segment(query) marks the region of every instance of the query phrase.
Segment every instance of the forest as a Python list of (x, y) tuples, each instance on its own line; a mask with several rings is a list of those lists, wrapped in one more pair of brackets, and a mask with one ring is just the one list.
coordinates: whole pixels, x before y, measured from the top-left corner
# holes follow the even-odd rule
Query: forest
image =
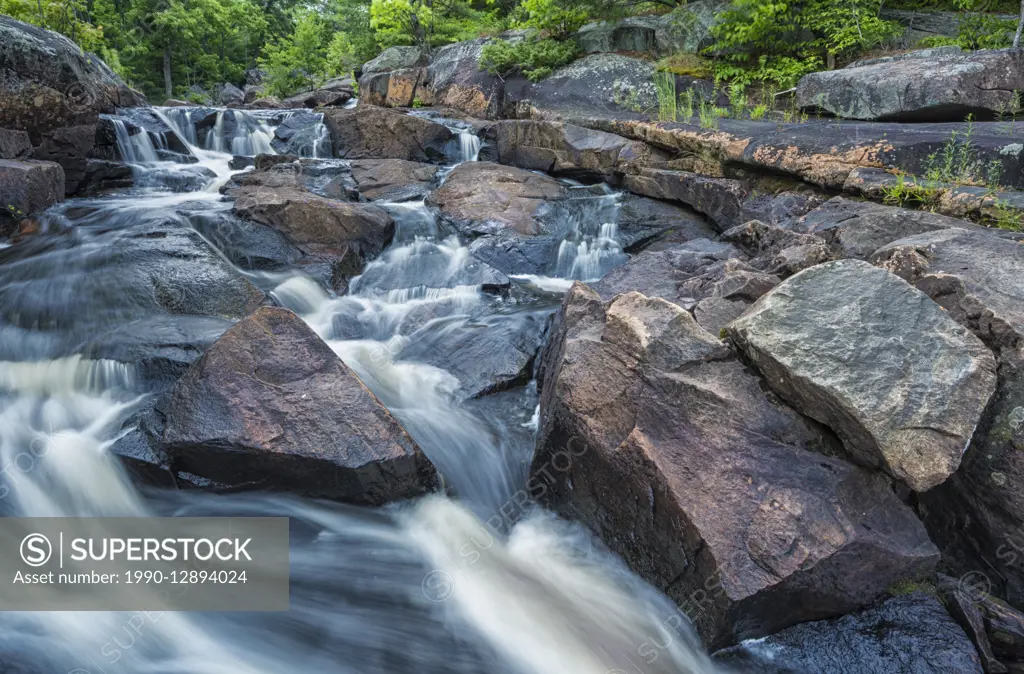
[[(323, 0), (314, 3), (295, 0), (0, 0), (0, 13), (65, 34), (88, 52), (96, 53), (127, 82), (157, 101), (172, 97), (203, 103), (210, 88), (224, 82), (242, 86), (256, 68), (269, 93), (282, 96), (313, 88), (328, 78), (349, 74), (388, 46), (417, 45), (429, 50), (449, 43), (516, 30), (526, 30), (529, 39), (517, 44), (499, 43), (491, 48), (486, 60), (492, 71), (502, 73), (517, 68), (535, 80), (578, 56), (573, 33), (586, 23), (634, 15), (669, 14), (683, 27), (692, 19), (685, 1), (665, 0)], [(1006, 17), (1024, 11), (1014, 0), (732, 0), (712, 31), (714, 41), (699, 54), (665, 59), (661, 69), (700, 76), (712, 73), (719, 82), (762, 83), (786, 87), (808, 72), (836, 67), (882, 44), (901, 30), (897, 23), (880, 19), (881, 8), (962, 11), (959, 37), (940, 40), (970, 49), (1006, 47), (1020, 38), (1019, 23)]]

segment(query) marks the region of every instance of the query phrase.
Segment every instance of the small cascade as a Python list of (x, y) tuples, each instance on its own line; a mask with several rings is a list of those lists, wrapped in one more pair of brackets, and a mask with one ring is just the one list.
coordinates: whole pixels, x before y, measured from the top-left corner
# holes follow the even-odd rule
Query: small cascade
[(124, 120), (114, 117), (108, 117), (114, 128), (118, 149), (125, 163), (133, 165), (156, 163), (160, 160), (149, 133), (141, 129), (134, 134), (130, 134), (127, 124)]
[(199, 144), (193, 118), (193, 108), (173, 107), (164, 109), (154, 108), (155, 114), (166, 124), (189, 146), (198, 146)]
[(628, 258), (618, 240), (618, 228), (617, 224), (620, 196), (610, 192), (599, 196), (573, 200), (568, 207), (568, 230), (559, 246), (555, 267), (555, 276), (571, 280), (595, 281)]
[(481, 142), (479, 137), (472, 133), (464, 132), (459, 133), (461, 161), (466, 162), (477, 161), (481, 147)]
[(270, 143), (274, 137), (273, 129), (262, 120), (245, 111), (237, 110), (223, 110), (218, 112), (214, 128), (207, 134), (205, 145), (206, 149), (219, 152), (225, 152), (238, 156), (254, 156), (258, 154), (276, 154)]

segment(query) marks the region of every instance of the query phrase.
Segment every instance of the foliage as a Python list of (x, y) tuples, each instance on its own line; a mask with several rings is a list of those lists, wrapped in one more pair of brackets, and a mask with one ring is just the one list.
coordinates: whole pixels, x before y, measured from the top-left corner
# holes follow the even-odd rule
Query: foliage
[(666, 57), (657, 62), (656, 67), (658, 71), (668, 72), (680, 76), (687, 76), (705, 80), (713, 75), (713, 64), (706, 59), (696, 54), (681, 53)]
[(737, 80), (745, 84), (753, 82), (769, 82), (784, 87), (792, 87), (800, 77), (859, 50), (871, 48), (899, 34), (901, 29), (897, 24), (879, 19), (881, 0), (734, 0), (711, 31), (716, 43), (709, 49), (716, 55), (715, 71), (717, 79)]
[(957, 37), (939, 36), (921, 39), (919, 45), (929, 47), (955, 45), (967, 50), (1005, 48), (1011, 45), (1017, 25), (1015, 20), (1001, 18), (985, 12), (991, 3), (980, 0), (952, 0), (953, 9), (961, 11)]
[(524, 0), (522, 8), (527, 18), (519, 24), (523, 27), (534, 28), (546, 32), (550, 38), (558, 40), (568, 40), (590, 19), (589, 6), (577, 0)]
[(481, 64), (489, 73), (505, 77), (515, 73), (521, 73), (532, 81), (537, 81), (551, 74), (553, 70), (571, 62), (576, 58), (579, 49), (574, 40), (560, 41), (552, 39), (524, 40), (517, 42), (494, 40), (483, 47), (481, 58)]
[(299, 90), (310, 90), (321, 82), (326, 68), (326, 51), (323, 45), (324, 28), (317, 15), (307, 11), (299, 16), (292, 34), (266, 47), (265, 55), (259, 62), (266, 72), (265, 84), (270, 94), (278, 96), (286, 96)]
[(402, 45), (416, 45), (429, 51), (433, 47), (476, 37), (481, 33), (500, 27), (496, 17), (486, 11), (476, 9), (468, 0), (372, 0), (370, 7), (370, 24), (375, 33), (378, 44), (382, 47)]
[(659, 109), (659, 121), (676, 121), (677, 117), (677, 99), (675, 75), (665, 72), (656, 72), (654, 76), (654, 83), (657, 94)]

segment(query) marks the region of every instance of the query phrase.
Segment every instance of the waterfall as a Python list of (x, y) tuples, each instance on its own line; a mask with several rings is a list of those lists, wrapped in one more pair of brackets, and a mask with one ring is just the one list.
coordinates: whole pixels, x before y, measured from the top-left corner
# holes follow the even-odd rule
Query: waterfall
[(460, 132), (459, 136), (461, 156), (461, 161), (466, 162), (477, 161), (481, 146), (481, 142), (479, 137), (472, 133)]
[(113, 125), (119, 151), (125, 163), (134, 165), (143, 164), (150, 164), (159, 161), (158, 155), (148, 132), (141, 129), (131, 136), (125, 121), (111, 116), (109, 119)]

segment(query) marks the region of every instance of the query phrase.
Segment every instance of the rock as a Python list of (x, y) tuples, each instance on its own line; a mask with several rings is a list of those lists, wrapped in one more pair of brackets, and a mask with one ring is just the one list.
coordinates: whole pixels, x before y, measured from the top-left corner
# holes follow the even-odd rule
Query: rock
[(931, 59), (939, 57), (958, 56), (962, 55), (963, 51), (959, 46), (944, 46), (935, 48), (915, 50), (881, 57), (858, 60), (851, 63), (846, 66), (848, 68), (855, 68), (884, 63), (890, 63), (907, 60), (922, 59)]
[(360, 101), (365, 104), (390, 107), (411, 107), (424, 91), (422, 86), (427, 75), (426, 68), (419, 67), (376, 73), (362, 76), (359, 83)]
[(216, 88), (215, 100), (218, 105), (230, 107), (237, 107), (242, 105), (245, 101), (245, 92), (237, 87), (230, 83), (225, 83)]
[(163, 107), (190, 107), (192, 104), (188, 102), (177, 99), (168, 99), (163, 102)]
[(639, 574), (678, 603), (711, 649), (774, 632), (795, 623), (840, 615), (870, 603), (897, 579), (926, 573), (938, 556), (912, 512), (898, 501), (883, 478), (820, 453), (833, 451), (834, 439), (820, 427), (766, 395), (761, 382), (718, 339), (701, 329), (686, 311), (664, 300), (627, 292), (604, 304), (595, 292), (577, 282), (567, 294), (541, 364), (540, 428), (530, 484), (532, 493), (568, 518), (582, 521)]
[(633, 192), (655, 198), (679, 201), (708, 216), (720, 233), (743, 222), (743, 203), (751, 190), (743, 181), (705, 176), (684, 171), (643, 168), (637, 174), (627, 175), (624, 180), (624, 187)]
[(64, 171), (58, 163), (44, 161), (0, 159), (0, 214), (10, 218), (17, 219), (38, 214), (56, 202), (63, 200), (65, 192)]
[(1024, 90), (1024, 53), (1010, 49), (977, 51), (965, 54), (935, 54), (923, 57), (888, 60), (855, 67), (811, 74), (802, 78), (797, 86), (796, 100), (799, 107), (821, 109), (840, 117), (867, 120), (913, 121), (962, 121), (969, 113), (980, 119), (992, 119), (1012, 107), (1013, 90)]
[(992, 591), (1018, 606), (1024, 606), (1024, 573), (1021, 552), (1024, 547), (1024, 501), (1021, 497), (1021, 486), (1024, 482), (1024, 288), (1024, 245), (1014, 237), (998, 236), (995, 231), (946, 229), (895, 241), (876, 252), (871, 261), (908, 280), (948, 311), (949, 316), (975, 333), (997, 356), (999, 386), (957, 473), (941, 487), (922, 495), (921, 513), (927, 527), (943, 551), (950, 569), (961, 575), (983, 568)]
[(724, 6), (728, 4), (725, 0), (698, 0), (678, 7), (672, 12), (658, 16), (633, 16), (613, 22), (604, 21), (587, 24), (577, 32), (576, 39), (582, 51), (589, 53), (629, 52), (645, 52), (660, 55), (683, 53), (695, 53), (711, 44), (711, 28), (716, 24)]
[(200, 358), (173, 389), (166, 411), (167, 422), (161, 442), (178, 469), (228, 484), (287, 490), (352, 502), (375, 505), (413, 497), (436, 488), (435, 469), (401, 426), (331, 349), (301, 319), (286, 309), (264, 307), (231, 328)]
[[(671, 241), (677, 243), (714, 236), (714, 231), (704, 218), (689, 209), (665, 202), (624, 193), (618, 196), (606, 194), (597, 198), (597, 208), (592, 207), (586, 198), (577, 201), (582, 206), (578, 221), (586, 227), (591, 223), (615, 221), (617, 230), (616, 239), (625, 250), (632, 252), (649, 247), (655, 242)], [(556, 208), (572, 205), (576, 201), (571, 199), (564, 204), (556, 204)]]
[(823, 239), (836, 259), (852, 258), (867, 259), (878, 249), (895, 240), (918, 234), (945, 229), (978, 229), (976, 225), (963, 220), (921, 211), (898, 208), (864, 201), (856, 201), (840, 197), (835, 197), (801, 218), (792, 228), (796, 231), (815, 235)]
[(325, 81), (320, 87), (321, 90), (336, 91), (343, 91), (352, 94), (355, 88), (355, 83), (351, 76), (340, 76)]
[(831, 260), (832, 254), (825, 241), (819, 236), (800, 233), (764, 223), (758, 220), (751, 220), (745, 224), (728, 230), (722, 234), (722, 240), (736, 243), (751, 258), (750, 263), (752, 267), (783, 277), (787, 277), (806, 269)]
[(434, 105), (451, 107), (478, 118), (497, 118), (501, 113), (504, 82), (498, 77), (490, 74), (480, 68), (482, 49), (494, 38), (482, 38), (475, 40), (455, 43), (441, 47), (435, 53), (428, 69), (424, 88), (432, 94)]
[(450, 130), (444, 126), (431, 121), (378, 107), (361, 105), (353, 109), (332, 109), (324, 111), (324, 120), (330, 130), (335, 157), (349, 159), (404, 159), (409, 161), (442, 163), (457, 150), (453, 147), (454, 137)]
[(266, 96), (255, 99), (246, 107), (253, 109), (283, 109), (287, 106), (277, 98), (272, 96)]
[(766, 638), (747, 642), (715, 654), (714, 660), (734, 671), (752, 674), (796, 674), (800, 673), (837, 674), (979, 674), (983, 671), (976, 651), (964, 633), (934, 596), (921, 590), (909, 594), (893, 597), (879, 606), (834, 620), (814, 622), (798, 625)]
[(86, 53), (65, 36), (0, 15), (0, 128), (26, 131), (36, 149), (34, 158), (57, 162), (65, 169), (65, 191), (70, 196), (89, 187), (87, 180), (90, 174), (87, 164), (95, 144), (96, 127), (99, 113), (115, 113), (115, 108), (145, 105), (145, 97), (130, 88), (96, 57)]
[(27, 132), (3, 129), (0, 129), (0, 159), (27, 159), (32, 152), (32, 145)]
[(642, 142), (629, 140), (616, 135), (567, 124), (543, 121), (507, 120), (494, 125), (499, 161), (504, 164), (569, 176), (593, 182), (614, 180), (631, 165), (644, 165), (653, 161), (667, 161), (669, 157)]
[(840, 436), (850, 457), (863, 465), (881, 468), (919, 493), (941, 484), (956, 470), (995, 386), (995, 363), (991, 353), (976, 337), (959, 325), (925, 295), (897, 277), (857, 259), (822, 264), (795, 275), (770, 292), (727, 328), (732, 341), (764, 375), (770, 386), (799, 411), (831, 427)]
[(372, 160), (355, 160), (351, 164), (352, 175), (360, 194), (368, 200), (393, 201), (406, 201), (419, 199), (426, 196), (438, 173), (438, 166), (396, 159)]
[(263, 84), (267, 74), (263, 69), (256, 67), (251, 67), (246, 69), (244, 74), (246, 86)]
[[(902, 10), (883, 7), (879, 14), (880, 18), (900, 23), (906, 30), (901, 43), (911, 46), (917, 44), (924, 38), (947, 37), (957, 37), (960, 32), (960, 25), (963, 20), (976, 21), (982, 17), (987, 20), (1010, 22), (1016, 22), (1018, 16), (1003, 14), (958, 11)], [(943, 47), (937, 49), (950, 49), (950, 47)]]
[[(937, 573), (936, 582), (936, 589), (939, 597), (953, 618), (957, 622), (974, 645), (983, 668), (986, 674), (1004, 674), (1009, 671), (994, 654), (986, 629), (983, 607), (987, 604), (995, 605), (995, 601), (984, 594), (983, 588), (972, 585), (969, 576), (959, 580)], [(1011, 609), (1000, 602), (1001, 606), (1014, 613)]]
[(330, 262), (333, 266), (332, 283), (339, 288), (346, 278), (359, 273), (365, 260), (379, 255), (390, 242), (394, 233), (394, 222), (384, 209), (373, 205), (347, 202), (326, 198), (308, 191), (292, 182), (294, 174), (287, 165), (282, 165), (279, 173), (283, 176), (280, 182), (270, 181), (261, 186), (251, 185), (239, 187), (235, 195), (234, 213), (243, 218), (274, 228), (282, 233), (305, 254), (314, 258)]
[(251, 106), (256, 100), (261, 98), (266, 94), (266, 90), (264, 86), (259, 84), (245, 84), (243, 91), (243, 103), (247, 106)]
[(341, 106), (348, 102), (353, 96), (353, 91), (349, 90), (336, 90), (319, 89), (311, 91), (303, 92), (287, 98), (282, 101), (282, 105), (286, 108), (316, 108), (328, 106)]
[(657, 51), (656, 27), (659, 21), (654, 17), (637, 16), (613, 22), (600, 21), (585, 25), (577, 33), (576, 38), (581, 50), (586, 53), (631, 52), (646, 52), (653, 53)]
[(507, 116), (525, 118), (533, 116), (531, 110), (559, 111), (563, 110), (610, 111), (635, 109), (644, 110), (657, 109), (657, 95), (653, 82), (654, 64), (645, 60), (614, 54), (592, 54), (559, 69), (546, 78), (536, 83), (520, 78), (506, 81), (504, 92), (504, 106)]
[(426, 204), (438, 209), (441, 215), (466, 235), (501, 234), (508, 230), (530, 236), (543, 233), (547, 230), (540, 220), (542, 212), (549, 207), (549, 201), (566, 199), (568, 194), (565, 186), (552, 178), (527, 171), (488, 162), (467, 162), (455, 167), (441, 186), (427, 197)]
[(362, 68), (362, 74), (364, 75), (425, 66), (429, 63), (429, 59), (425, 56), (419, 47), (403, 46), (395, 46), (383, 50), (378, 56), (364, 64)]

